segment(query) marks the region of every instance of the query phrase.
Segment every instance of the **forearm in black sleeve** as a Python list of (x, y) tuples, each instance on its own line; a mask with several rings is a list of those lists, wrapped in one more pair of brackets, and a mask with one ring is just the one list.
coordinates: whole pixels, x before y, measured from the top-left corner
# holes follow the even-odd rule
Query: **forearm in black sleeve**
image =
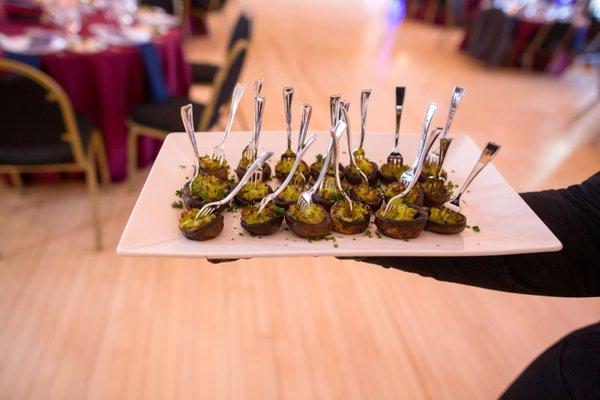
[(563, 244), (563, 249), (558, 252), (500, 256), (473, 257), (379, 258), (367, 258), (362, 261), (415, 273), (439, 280), (510, 292), (554, 296), (583, 297), (600, 295), (600, 171), (581, 184), (564, 189), (520, 194), (525, 201)]

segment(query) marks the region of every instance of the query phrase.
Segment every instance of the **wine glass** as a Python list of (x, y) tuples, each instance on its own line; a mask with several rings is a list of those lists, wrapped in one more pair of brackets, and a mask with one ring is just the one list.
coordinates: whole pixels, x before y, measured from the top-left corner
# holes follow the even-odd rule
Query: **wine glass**
[(66, 6), (62, 8), (64, 27), (70, 38), (76, 41), (79, 39), (79, 34), (82, 28), (82, 17), (81, 12), (77, 6)]
[(138, 7), (137, 0), (113, 0), (111, 4), (111, 10), (114, 17), (121, 27), (121, 28), (130, 26), (133, 24), (135, 15)]

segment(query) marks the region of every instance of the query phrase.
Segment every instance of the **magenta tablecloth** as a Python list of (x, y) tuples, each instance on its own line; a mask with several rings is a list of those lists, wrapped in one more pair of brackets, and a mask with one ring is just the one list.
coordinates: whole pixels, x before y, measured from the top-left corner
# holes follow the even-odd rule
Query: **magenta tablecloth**
[[(114, 181), (123, 180), (126, 176), (126, 132), (126, 120), (132, 109), (141, 102), (150, 101), (150, 92), (147, 84), (139, 50), (135, 47), (112, 47), (98, 54), (88, 55), (73, 53), (67, 51), (41, 57), (41, 68), (57, 81), (69, 95), (76, 111), (91, 118), (104, 136), (110, 167), (111, 176)], [(191, 81), (191, 72), (183, 56), (181, 30), (176, 28), (171, 30), (164, 36), (154, 39), (161, 59), (169, 95), (186, 95)], [(145, 137), (140, 144), (140, 164), (148, 164), (155, 156), (160, 145), (157, 141)], [(17, 34), (36, 24), (8, 20), (0, 13), (0, 32), (7, 34)], [(93, 22), (105, 22), (101, 16), (96, 15), (86, 18), (86, 26)]]

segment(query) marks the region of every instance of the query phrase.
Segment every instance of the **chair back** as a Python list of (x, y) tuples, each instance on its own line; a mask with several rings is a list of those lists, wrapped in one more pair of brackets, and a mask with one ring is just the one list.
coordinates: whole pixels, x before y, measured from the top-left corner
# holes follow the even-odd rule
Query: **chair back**
[(242, 12), (239, 17), (233, 30), (231, 34), (227, 50), (230, 52), (238, 40), (243, 39), (250, 41), (252, 32), (252, 20), (246, 14)]
[(560, 45), (569, 41), (571, 37), (572, 27), (571, 23), (560, 22), (556, 21), (557, 22), (552, 23), (544, 40), (541, 45), (541, 49), (548, 50), (553, 50), (559, 47)]
[(226, 62), (219, 70), (215, 78), (213, 88), (211, 99), (205, 108), (200, 119), (199, 128), (202, 132), (208, 130), (219, 120), (220, 114), (220, 109), (231, 100), (233, 90), (240, 77), (246, 57), (248, 45), (248, 41), (242, 39), (237, 41), (233, 48), (229, 53)]
[(166, 12), (170, 14), (174, 14), (175, 12), (175, 8), (173, 0), (140, 0), (139, 3), (140, 5), (147, 6), (157, 7), (162, 9)]
[(46, 74), (39, 70), (21, 62), (0, 58), (0, 148), (9, 149), (19, 149), (34, 148), (41, 149), (66, 142), (70, 143), (73, 153), (74, 161), (79, 164), (83, 164), (85, 159), (83, 148), (74, 112), (70, 100), (59, 84)]

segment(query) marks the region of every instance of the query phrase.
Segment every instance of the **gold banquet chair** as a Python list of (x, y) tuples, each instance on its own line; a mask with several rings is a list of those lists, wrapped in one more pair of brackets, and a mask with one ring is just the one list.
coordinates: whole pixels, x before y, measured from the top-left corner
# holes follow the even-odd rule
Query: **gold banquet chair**
[(138, 136), (145, 136), (162, 140), (171, 132), (178, 132), (183, 130), (181, 119), (180, 108), (188, 103), (192, 103), (194, 115), (199, 116), (199, 121), (196, 126), (196, 131), (208, 131), (219, 122), (221, 111), (230, 101), (233, 90), (241, 74), (247, 52), (248, 40), (238, 40), (229, 54), (223, 67), (219, 69), (214, 81), (211, 98), (207, 104), (202, 104), (190, 101), (187, 97), (181, 96), (171, 97), (162, 102), (157, 102), (142, 104), (134, 108), (128, 122), (128, 179), (132, 188), (138, 162)]
[(8, 174), (13, 185), (20, 191), (23, 187), (21, 173), (84, 172), (91, 204), (96, 248), (101, 250), (102, 240), (97, 194), (96, 162), (98, 164), (101, 181), (107, 184), (110, 180), (105, 148), (101, 134), (86, 117), (75, 114), (70, 99), (58, 83), (45, 73), (24, 63), (0, 58), (0, 174)]

